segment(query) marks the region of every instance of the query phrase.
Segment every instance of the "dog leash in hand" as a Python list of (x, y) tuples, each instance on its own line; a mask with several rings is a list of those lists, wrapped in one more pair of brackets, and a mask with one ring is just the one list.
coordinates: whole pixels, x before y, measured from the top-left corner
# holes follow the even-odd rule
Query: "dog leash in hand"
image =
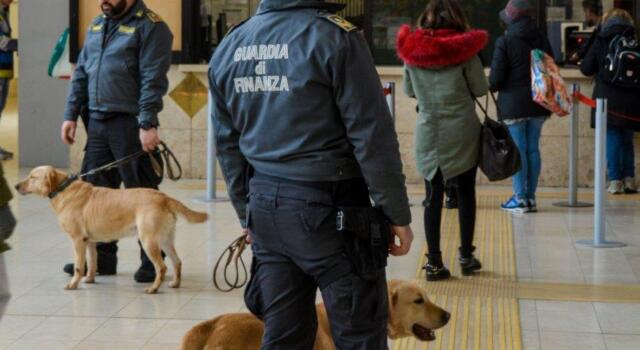
[[(229, 292), (233, 290), (242, 288), (248, 282), (248, 274), (245, 262), (242, 257), (242, 254), (246, 247), (246, 243), (247, 235), (245, 234), (236, 239), (227, 247), (225, 249), (216, 262), (213, 272), (213, 283), (217, 290), (224, 292)], [(222, 288), (218, 283), (219, 268), (221, 267), (221, 262), (226, 259), (222, 273), (226, 287)], [(235, 277), (232, 281), (229, 277), (228, 272), (230, 268), (235, 269)]]
[[(111, 170), (120, 166), (127, 164), (147, 153), (146, 151), (140, 150), (115, 161), (93, 169), (84, 173), (76, 174), (72, 174), (59, 186), (57, 190), (50, 193), (48, 197), (52, 199), (64, 190), (75, 181), (84, 177)], [(163, 160), (166, 165), (168, 178), (174, 181), (179, 180), (182, 176), (182, 168), (174, 154), (162, 140), (158, 146), (158, 148), (153, 152), (157, 152)], [(162, 178), (164, 174), (163, 167), (151, 153), (149, 157), (153, 169), (157, 176)], [(177, 168), (177, 173), (172, 164), (173, 162)]]

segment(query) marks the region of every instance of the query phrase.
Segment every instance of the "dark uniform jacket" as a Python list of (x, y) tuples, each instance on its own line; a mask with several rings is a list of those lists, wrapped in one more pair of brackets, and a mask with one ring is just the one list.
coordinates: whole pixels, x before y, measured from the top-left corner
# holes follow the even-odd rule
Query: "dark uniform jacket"
[(65, 120), (77, 120), (82, 107), (88, 104), (88, 109), (98, 115), (110, 113), (136, 115), (141, 122), (157, 123), (157, 115), (163, 108), (162, 98), (166, 94), (168, 87), (167, 73), (171, 64), (172, 35), (169, 28), (157, 15), (147, 8), (142, 0), (138, 1), (122, 19), (110, 19), (103, 15), (96, 17), (90, 26), (75, 69), (65, 112)]
[(1, 207), (8, 204), (8, 203), (12, 198), (12, 194), (4, 176), (4, 172), (3, 169), (2, 164), (0, 164), (0, 207)]
[(505, 35), (499, 37), (496, 41), (489, 79), (490, 90), (499, 92), (498, 101), (501, 120), (520, 119), (535, 117), (549, 117), (550, 111), (533, 101), (531, 86), (531, 50), (540, 49), (551, 55), (551, 48), (547, 38), (539, 31), (531, 18), (525, 16), (508, 25)]
[(249, 164), (257, 171), (267, 175), (300, 181), (336, 181), (364, 176), (373, 199), (393, 223), (403, 226), (411, 221), (396, 132), (369, 49), (362, 35), (349, 23), (329, 12), (340, 9), (339, 5), (307, 0), (263, 0), (254, 16), (227, 35), (215, 52), (210, 64), (209, 77), (214, 103), (212, 115), (216, 132), (218, 157), (229, 188), (229, 193), (240, 218), (244, 219), (247, 193), (246, 170)]
[[(635, 35), (635, 28), (629, 24), (615, 17), (613, 17), (604, 24), (601, 31), (596, 38), (588, 54), (581, 63), (580, 68), (581, 72), (588, 76), (595, 76), (595, 85), (593, 93), (593, 98), (603, 98), (607, 99), (608, 109), (630, 116), (640, 117), (640, 89), (636, 88), (620, 87), (607, 82), (604, 78), (604, 74), (605, 60), (610, 42), (618, 35), (623, 34), (631, 36)], [(608, 117), (608, 125), (625, 128), (630, 128), (636, 131), (640, 131), (640, 122), (617, 117), (610, 114)], [(592, 128), (595, 124), (595, 111), (592, 111)]]

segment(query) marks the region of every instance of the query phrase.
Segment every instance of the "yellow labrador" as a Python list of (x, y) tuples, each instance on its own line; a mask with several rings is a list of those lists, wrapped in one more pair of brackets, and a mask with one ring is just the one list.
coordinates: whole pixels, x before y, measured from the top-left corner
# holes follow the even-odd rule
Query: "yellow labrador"
[[(388, 284), (389, 304), (388, 337), (392, 339), (396, 339), (413, 336), (422, 341), (431, 341), (435, 339), (434, 330), (445, 326), (450, 318), (450, 314), (429, 301), (425, 290), (412, 281), (390, 280)], [(181, 350), (259, 350), (264, 329), (263, 322), (248, 312), (222, 315), (194, 326), (182, 339)], [(314, 350), (335, 350), (327, 314), (323, 304), (318, 304), (316, 308), (318, 319), (318, 327)]]
[(86, 182), (78, 180), (69, 183), (67, 174), (50, 166), (41, 166), (32, 170), (28, 177), (16, 185), (16, 190), (23, 195), (32, 193), (44, 197), (51, 197), (51, 204), (57, 215), (60, 226), (70, 237), (74, 245), (75, 257), (74, 263), (75, 269), (71, 282), (66, 285), (65, 289), (76, 289), (85, 271), (85, 253), (89, 247), (88, 272), (84, 283), (94, 283), (97, 266), (96, 242), (108, 242), (120, 239), (128, 235), (137, 234), (147, 255), (154, 265), (156, 277), (151, 287), (146, 289), (145, 293), (156, 293), (164, 279), (167, 268), (162, 259), (161, 251), (165, 252), (173, 262), (175, 276), (170, 288), (179, 288), (181, 281), (181, 263), (174, 246), (174, 238), (177, 213), (193, 223), (205, 222), (208, 218), (208, 214), (193, 211), (180, 202), (156, 190), (150, 189), (111, 189), (94, 186)]

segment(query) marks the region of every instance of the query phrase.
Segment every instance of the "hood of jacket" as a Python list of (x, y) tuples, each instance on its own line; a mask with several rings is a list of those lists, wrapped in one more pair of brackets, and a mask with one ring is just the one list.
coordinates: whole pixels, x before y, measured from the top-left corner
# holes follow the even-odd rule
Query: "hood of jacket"
[(527, 16), (523, 16), (518, 19), (507, 26), (506, 34), (510, 36), (517, 37), (522, 39), (526, 41), (531, 41), (537, 39), (539, 36), (539, 31), (535, 23), (531, 17)]
[(635, 33), (635, 29), (633, 25), (628, 22), (622, 17), (615, 16), (610, 18), (606, 23), (602, 24), (601, 30), (598, 36), (605, 39), (610, 39), (617, 35), (627, 33), (631, 36)]
[(413, 31), (408, 25), (403, 25), (398, 32), (396, 44), (398, 57), (406, 64), (412, 66), (417, 66), (423, 68), (433, 68), (458, 65), (468, 61), (476, 55), (486, 46), (489, 37), (487, 32), (482, 30), (473, 30), (466, 32), (462, 32), (449, 29), (417, 29)]

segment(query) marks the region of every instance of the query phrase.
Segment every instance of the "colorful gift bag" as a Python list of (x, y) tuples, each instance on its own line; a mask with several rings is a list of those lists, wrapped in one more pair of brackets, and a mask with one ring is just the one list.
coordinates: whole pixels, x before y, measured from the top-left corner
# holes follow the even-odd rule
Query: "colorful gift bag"
[(531, 70), (532, 96), (534, 101), (559, 116), (568, 116), (572, 107), (572, 99), (570, 94), (557, 66), (552, 57), (548, 55), (543, 51), (535, 48), (531, 53)]

